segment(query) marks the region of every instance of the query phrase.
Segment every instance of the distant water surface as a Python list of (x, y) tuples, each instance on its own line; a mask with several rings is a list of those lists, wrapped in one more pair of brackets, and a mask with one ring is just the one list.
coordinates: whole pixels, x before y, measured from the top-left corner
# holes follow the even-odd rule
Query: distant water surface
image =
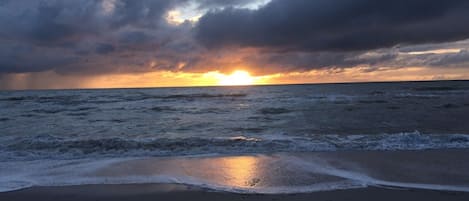
[(94, 157), (149, 156), (172, 156), (177, 155), (250, 153), (305, 151), (364, 150), (408, 150), (452, 148), (469, 148), (469, 81), (445, 81), (436, 82), (373, 83), (347, 84), (223, 87), (87, 90), (0, 91), (0, 156), (1, 160), (65, 159)]
[(373, 83), (351, 84), (181, 88), (90, 90), (0, 91), (0, 192), (35, 186), (55, 186), (89, 184), (156, 183), (176, 183), (192, 185), (210, 189), (241, 193), (291, 193), (366, 187), (370, 185), (380, 185), (403, 188), (420, 188), (437, 190), (468, 191), (467, 166), (463, 159), (469, 147), (469, 81), (445, 81), (439, 82)]

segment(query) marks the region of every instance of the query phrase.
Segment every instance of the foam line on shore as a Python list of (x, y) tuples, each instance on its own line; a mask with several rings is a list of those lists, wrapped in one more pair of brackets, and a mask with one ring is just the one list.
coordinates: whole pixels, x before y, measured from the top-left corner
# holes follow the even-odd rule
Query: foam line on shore
[[(63, 160), (8, 162), (0, 162), (0, 192), (16, 190), (34, 186), (62, 186), (96, 184), (150, 184), (154, 183), (171, 184), (184, 184), (212, 190), (248, 194), (277, 194), (300, 193), (379, 186), (448, 191), (469, 192), (469, 188), (466, 184), (464, 168), (453, 168), (454, 172), (446, 173), (446, 166), (457, 166), (459, 156), (464, 157), (467, 151), (450, 151), (388, 152), (355, 152), (351, 154), (346, 153), (286, 153), (263, 155), (200, 156), (196, 157), (120, 158), (93, 160)], [(415, 174), (409, 174), (397, 179), (390, 179), (385, 175), (392, 175), (403, 170), (396, 168), (382, 168), (387, 160), (397, 160), (402, 159), (409, 155), (414, 155), (423, 159), (415, 162)], [(436, 166), (430, 174), (424, 173), (432, 160), (443, 160), (444, 167)], [(424, 179), (431, 182), (423, 183), (418, 176), (419, 172), (428, 177), (435, 175), (446, 174), (443, 178), (437, 177)], [(367, 158), (367, 163), (363, 163), (354, 159), (355, 156)], [(430, 156), (431, 160), (422, 160)], [(444, 156), (454, 156), (448, 159)]]

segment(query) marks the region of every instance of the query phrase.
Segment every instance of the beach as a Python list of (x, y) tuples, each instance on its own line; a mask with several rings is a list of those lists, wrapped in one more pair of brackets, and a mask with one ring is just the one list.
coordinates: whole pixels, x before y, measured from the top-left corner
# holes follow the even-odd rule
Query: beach
[(150, 199), (173, 200), (264, 200), (445, 200), (468, 200), (469, 184), (469, 161), (465, 160), (469, 154), (469, 127), (466, 121), (468, 112), (469, 82), (459, 81), (449, 82), (389, 83), (223, 87), (162, 89), (70, 90), (44, 91), (17, 91), (0, 94), (1, 115), (9, 117), (2, 120), (0, 142), (0, 200), (141, 200)]
[[(364, 199), (377, 200), (467, 200), (469, 196), (469, 173), (466, 172), (469, 162), (461, 159), (468, 155), (469, 150), (432, 150), (430, 151), (365, 151), (302, 153), (289, 153), (225, 156), (169, 157), (136, 158), (95, 163), (87, 163), (69, 161), (65, 164), (53, 164), (40, 174), (29, 174), (29, 181), (36, 184), (24, 189), (0, 193), (0, 200), (73, 200), (150, 200), (154, 199), (171, 200), (285, 200), (360, 200)], [(71, 182), (80, 180), (81, 184)], [(131, 181), (138, 181), (134, 185)]]

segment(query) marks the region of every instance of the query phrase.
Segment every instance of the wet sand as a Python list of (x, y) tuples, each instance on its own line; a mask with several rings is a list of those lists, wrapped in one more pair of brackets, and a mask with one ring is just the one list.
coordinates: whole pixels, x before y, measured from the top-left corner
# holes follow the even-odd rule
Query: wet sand
[[(469, 150), (457, 150), (397, 151), (361, 151), (310, 153), (287, 153), (234, 156), (182, 157), (161, 157), (123, 160), (85, 164), (69, 162), (48, 167), (48, 174), (30, 175), (30, 181), (34, 181), (33, 187), (14, 191), (0, 193), (0, 200), (32, 200), (36, 201), (55, 200), (173, 200), (241, 200), (359, 200), (469, 200), (469, 161), (466, 160)], [(98, 185), (75, 185), (74, 181), (102, 183)], [(74, 176), (68, 176), (73, 172)]]
[(124, 201), (137, 200), (141, 201), (170, 200), (186, 200), (203, 201), (218, 200), (231, 201), (240, 200), (247, 201), (252, 200), (263, 201), (282, 200), (301, 201), (305, 200), (326, 201), (359, 201), (363, 200), (400, 201), (464, 201), (469, 200), (469, 193), (460, 192), (438, 191), (411, 189), (396, 189), (372, 187), (359, 189), (341, 190), (310, 193), (298, 194), (265, 195), (257, 194), (241, 194), (207, 191), (202, 189), (181, 185), (143, 184), (141, 185), (92, 185), (61, 187), (36, 187), (12, 192), (0, 193), (0, 200), (31, 201), (90, 201), (105, 200)]

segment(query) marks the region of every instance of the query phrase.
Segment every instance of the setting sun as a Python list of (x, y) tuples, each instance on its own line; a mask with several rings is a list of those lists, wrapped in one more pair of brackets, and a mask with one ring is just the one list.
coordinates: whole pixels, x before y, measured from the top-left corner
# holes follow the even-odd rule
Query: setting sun
[(255, 78), (251, 76), (249, 72), (240, 70), (238, 70), (229, 75), (224, 75), (219, 77), (219, 85), (229, 85), (227, 86), (234, 85), (250, 85), (254, 84), (255, 80)]

